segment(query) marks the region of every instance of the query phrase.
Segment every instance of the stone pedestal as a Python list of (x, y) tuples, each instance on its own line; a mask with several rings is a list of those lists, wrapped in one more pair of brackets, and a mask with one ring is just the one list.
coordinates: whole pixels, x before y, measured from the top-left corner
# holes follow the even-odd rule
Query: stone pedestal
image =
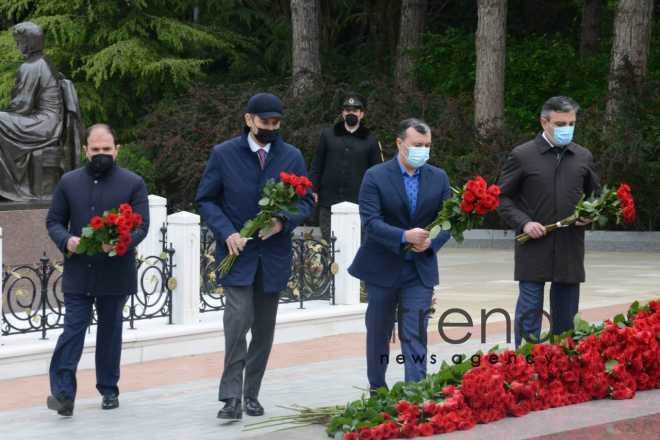
[(50, 202), (38, 202), (24, 203), (12, 202), (10, 203), (0, 203), (0, 228), (2, 228), (2, 236), (3, 244), (2, 248), (3, 256), (2, 263), (8, 266), (13, 266), (21, 264), (34, 264), (39, 263), (39, 258), (45, 253), (52, 261), (61, 261), (63, 257), (49, 237), (46, 227), (46, 218)]

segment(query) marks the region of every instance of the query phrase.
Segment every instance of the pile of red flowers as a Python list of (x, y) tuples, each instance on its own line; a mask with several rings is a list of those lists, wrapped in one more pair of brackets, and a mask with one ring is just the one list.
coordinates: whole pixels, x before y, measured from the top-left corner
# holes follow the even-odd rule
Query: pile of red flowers
[(300, 197), (304, 197), (306, 194), (308, 189), (312, 188), (313, 185), (310, 179), (305, 176), (297, 176), (293, 174), (289, 174), (285, 172), (280, 172), (280, 180), (286, 185), (293, 187), (296, 193)]
[(623, 218), (625, 223), (631, 224), (635, 222), (636, 216), (636, 212), (635, 205), (630, 186), (622, 182), (616, 192), (617, 197), (620, 203), (621, 214)]
[(106, 212), (101, 216), (95, 216), (91, 218), (89, 225), (82, 230), (81, 239), (75, 253), (82, 254), (93, 255), (102, 251), (102, 245), (106, 244), (113, 245), (113, 250), (108, 254), (111, 256), (123, 256), (128, 252), (129, 246), (132, 240), (131, 234), (136, 228), (142, 224), (143, 220), (142, 216), (138, 213), (134, 213), (130, 204), (124, 203), (119, 206), (119, 209), (115, 209)]
[(477, 423), (488, 423), (509, 416), (522, 416), (532, 411), (536, 411), (610, 397), (615, 400), (633, 398), (638, 390), (660, 389), (660, 301), (655, 300), (640, 309), (636, 302), (626, 316), (620, 315), (604, 322), (602, 328), (593, 327), (588, 331), (577, 331), (554, 343), (535, 344), (527, 354), (508, 351), (484, 354), (479, 365), (464, 373), (460, 387), (446, 386), (442, 389), (443, 400), (438, 402), (428, 401), (418, 405), (402, 399), (395, 406), (395, 414), (383, 413), (384, 422), (344, 433), (344, 439), (370, 439), (374, 440), (426, 436), (471, 428)]
[(484, 216), (490, 212), (495, 210), (499, 205), (499, 196), (501, 192), (500, 188), (494, 184), (488, 186), (486, 181), (480, 176), (476, 176), (475, 179), (468, 180), (465, 186), (460, 205), (461, 210), (467, 214), (475, 212), (477, 215)]

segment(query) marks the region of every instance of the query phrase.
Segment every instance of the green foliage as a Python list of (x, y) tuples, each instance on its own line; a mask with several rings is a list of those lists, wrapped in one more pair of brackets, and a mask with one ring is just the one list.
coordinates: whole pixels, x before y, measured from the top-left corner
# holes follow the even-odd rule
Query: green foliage
[(155, 185), (156, 171), (153, 162), (153, 158), (147, 153), (149, 153), (143, 146), (131, 143), (123, 145), (120, 147), (117, 159), (117, 164), (134, 172), (142, 177), (147, 185), (150, 193), (155, 193)]
[[(78, 88), (86, 121), (111, 120), (121, 127), (134, 122), (153, 102), (170, 93), (175, 93), (202, 77), (204, 67), (218, 60), (225, 60), (230, 63), (241, 57), (241, 48), (247, 40), (226, 31), (221, 33), (187, 21), (195, 1), (183, 0), (150, 0), (128, 1), (102, 0), (91, 2), (80, 0), (7, 0), (0, 5), (0, 16), (16, 21), (31, 20), (44, 27), (47, 36), (46, 52), (62, 72), (73, 80)], [(13, 84), (13, 75), (17, 64), (4, 63), (0, 69), (0, 102), (6, 102)], [(20, 61), (8, 29), (0, 35), (0, 46), (12, 61)]]

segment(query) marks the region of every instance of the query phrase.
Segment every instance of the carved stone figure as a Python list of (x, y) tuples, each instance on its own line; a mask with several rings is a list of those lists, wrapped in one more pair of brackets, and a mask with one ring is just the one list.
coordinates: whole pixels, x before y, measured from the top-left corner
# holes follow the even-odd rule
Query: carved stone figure
[(78, 166), (79, 162), (83, 128), (78, 98), (73, 84), (57, 72), (43, 53), (44, 37), (42, 29), (34, 23), (26, 22), (15, 25), (12, 31), (18, 48), (26, 59), (18, 71), (10, 105), (6, 111), (0, 111), (0, 197), (13, 201), (26, 201), (49, 198), (55, 185), (63, 173)]

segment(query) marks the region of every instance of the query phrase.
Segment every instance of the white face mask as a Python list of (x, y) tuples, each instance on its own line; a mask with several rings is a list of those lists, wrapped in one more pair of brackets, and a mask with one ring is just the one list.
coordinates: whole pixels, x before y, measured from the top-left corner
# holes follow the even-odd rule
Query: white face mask
[(408, 150), (407, 161), (413, 168), (418, 168), (422, 166), (429, 160), (430, 154), (430, 148), (422, 146), (408, 146)]

